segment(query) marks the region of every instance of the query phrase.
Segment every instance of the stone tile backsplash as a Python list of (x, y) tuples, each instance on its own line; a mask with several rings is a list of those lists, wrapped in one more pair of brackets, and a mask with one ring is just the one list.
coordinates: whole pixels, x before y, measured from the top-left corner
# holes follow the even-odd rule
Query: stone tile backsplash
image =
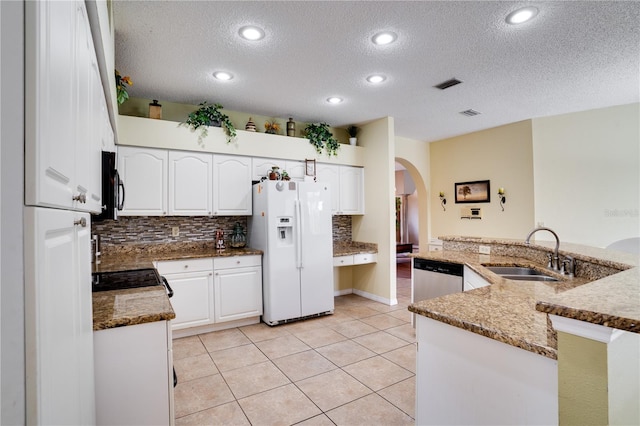
[[(117, 220), (108, 220), (92, 224), (92, 234), (100, 235), (101, 248), (102, 252), (108, 252), (110, 247), (131, 244), (176, 243), (211, 241), (215, 240), (215, 230), (222, 229), (225, 233), (225, 239), (230, 239), (235, 223), (239, 222), (248, 233), (248, 216), (216, 216), (212, 217), (202, 216), (185, 217), (179, 216), (147, 217), (138, 216), (134, 217), (122, 216)], [(333, 216), (333, 241), (351, 241), (352, 233), (351, 216)], [(179, 236), (172, 237), (172, 227), (179, 227)], [(248, 235), (248, 241), (250, 246), (250, 236)]]

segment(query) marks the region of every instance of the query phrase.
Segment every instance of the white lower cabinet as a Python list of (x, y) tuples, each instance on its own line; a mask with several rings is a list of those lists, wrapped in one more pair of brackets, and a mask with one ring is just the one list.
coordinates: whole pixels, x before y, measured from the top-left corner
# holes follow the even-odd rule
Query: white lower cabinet
[(174, 425), (173, 392), (173, 369), (171, 327), (168, 320), (94, 331), (96, 398), (96, 425)]
[(259, 316), (263, 314), (262, 297), (262, 281), (261, 256), (236, 256), (230, 257), (214, 258), (215, 322), (223, 322)]
[(174, 292), (173, 296), (170, 301), (176, 315), (172, 322), (172, 326), (174, 330), (210, 324), (214, 322), (213, 275), (211, 258), (180, 261), (164, 261), (156, 263), (156, 267), (160, 275), (166, 278)]
[(217, 324), (259, 317), (262, 313), (262, 278), (261, 255), (248, 255), (244, 256), (236, 256), (170, 261), (159, 261), (154, 263), (160, 275), (167, 279), (174, 292), (170, 301), (176, 315), (172, 323), (172, 330), (181, 330), (179, 335), (183, 336), (186, 329), (205, 326), (210, 330), (215, 330), (229, 327), (217, 327)]
[(337, 256), (333, 258), (333, 266), (336, 267), (365, 264), (372, 263), (377, 263), (377, 253), (360, 253), (353, 255)]
[(477, 273), (470, 268), (464, 265), (463, 276), (463, 291), (473, 290), (474, 289), (484, 287), (490, 285), (490, 283)]
[(558, 361), (421, 315), (416, 315), (416, 334), (417, 338), (415, 420), (415, 425), (549, 425), (558, 424)]

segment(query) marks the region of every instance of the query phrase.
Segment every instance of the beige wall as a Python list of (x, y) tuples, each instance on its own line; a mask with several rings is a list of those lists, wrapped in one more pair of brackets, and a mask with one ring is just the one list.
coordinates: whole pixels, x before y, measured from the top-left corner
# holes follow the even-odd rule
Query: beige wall
[(557, 231), (562, 240), (575, 243), (604, 247), (616, 240), (640, 236), (640, 104), (632, 104), (543, 118), (534, 119), (532, 124), (534, 156), (535, 222), (541, 222)]
[(608, 383), (607, 366), (607, 344), (558, 331), (558, 382), (559, 404), (559, 423), (567, 425), (608, 425), (608, 402), (607, 387)]
[(412, 179), (416, 187), (416, 194), (410, 197), (413, 202), (412, 205), (417, 206), (418, 237), (421, 249), (426, 250), (430, 233), (429, 212), (431, 201), (429, 194), (430, 182), (430, 145), (424, 142), (400, 137), (395, 137), (395, 159), (406, 168)]
[[(275, 119), (281, 126), (281, 130), (279, 134), (286, 135), (286, 123), (290, 117), (283, 118), (266, 116), (223, 109), (223, 112), (229, 116), (236, 129), (244, 130), (247, 122), (251, 119), (256, 124), (258, 132), (264, 133), (264, 125), (265, 121)], [(189, 114), (198, 108), (198, 105), (192, 105), (175, 103), (163, 101), (158, 101), (162, 106), (162, 119), (177, 122), (182, 122), (186, 120)], [(131, 98), (127, 101), (119, 106), (119, 113), (123, 115), (139, 117), (149, 117), (149, 105), (153, 100), (140, 98)], [(344, 129), (330, 127), (330, 131), (333, 133), (334, 137), (342, 143), (348, 143), (348, 135)], [(296, 124), (296, 137), (302, 137), (302, 132), (308, 123), (296, 121), (296, 117), (291, 117)]]
[(376, 264), (353, 266), (353, 287), (355, 292), (362, 292), (379, 298), (378, 300), (387, 303), (396, 303), (395, 240), (395, 216), (394, 201), (395, 197), (394, 182), (395, 165), (394, 160), (394, 127), (392, 118), (383, 118), (363, 126), (358, 138), (359, 143), (364, 147), (365, 187), (365, 215), (353, 217), (353, 239), (357, 241), (378, 243), (378, 260)]
[[(431, 143), (430, 150), (431, 193), (429, 197), (431, 220), (431, 236), (454, 235), (479, 236), (523, 239), (534, 225), (533, 153), (532, 149), (531, 122), (528, 120), (461, 136)], [(454, 190), (455, 182), (490, 180), (490, 203), (456, 204)], [(460, 219), (460, 207), (480, 207), (482, 211), (482, 220)], [(498, 200), (497, 189), (504, 186), (506, 193), (505, 212), (501, 210)], [(440, 191), (445, 192), (447, 202), (445, 212), (441, 207), (438, 195)]]

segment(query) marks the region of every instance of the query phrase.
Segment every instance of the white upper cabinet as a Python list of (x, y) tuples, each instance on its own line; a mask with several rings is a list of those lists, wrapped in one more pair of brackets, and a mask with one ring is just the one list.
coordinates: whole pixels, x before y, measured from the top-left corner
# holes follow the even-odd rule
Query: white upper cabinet
[(359, 167), (326, 164), (318, 163), (316, 170), (316, 181), (330, 184), (332, 203), (332, 214), (349, 215), (364, 214), (364, 169)]
[(252, 181), (260, 181), (262, 178), (267, 177), (269, 171), (275, 166), (280, 167), (280, 168), (284, 167), (285, 162), (277, 159), (271, 158), (262, 158), (254, 157), (251, 159), (252, 163)]
[(339, 214), (353, 215), (360, 214), (364, 214), (364, 169), (359, 167), (340, 166), (340, 184), (339, 207)]
[(331, 210), (333, 214), (339, 214), (340, 184), (340, 177), (339, 166), (337, 165), (318, 163), (316, 166), (316, 181), (319, 182), (326, 183), (330, 186), (332, 206)]
[(98, 102), (103, 101), (99, 96), (96, 100), (96, 92), (101, 91), (102, 87), (86, 11), (83, 5), (77, 5), (76, 28), (77, 33), (76, 54), (78, 78), (77, 119), (75, 123), (76, 131), (76, 160), (78, 184), (76, 192), (86, 194), (86, 208), (82, 202), (79, 206), (80, 209), (95, 212), (101, 211), (101, 204), (102, 191), (101, 178), (102, 122)]
[(292, 180), (297, 181), (304, 181), (305, 173), (305, 162), (303, 161), (286, 160), (284, 168), (287, 172)]
[(252, 161), (250, 157), (213, 154), (214, 161), (213, 192), (213, 214), (221, 216), (244, 215), (252, 215)]
[(168, 176), (168, 150), (155, 149), (120, 146), (118, 150), (118, 170), (125, 187), (124, 209), (118, 214), (133, 216), (161, 216), (167, 214)]
[(99, 137), (93, 130), (90, 104), (93, 84), (100, 84), (100, 80), (96, 83), (91, 74), (95, 56), (84, 2), (44, 2), (26, 2), (25, 65), (26, 116), (30, 117), (25, 128), (26, 144), (25, 166), (26, 204), (37, 206), (45, 206), (88, 211), (98, 213), (101, 205), (100, 164), (100, 148)]
[(213, 180), (213, 158), (212, 154), (178, 151), (169, 151), (169, 215), (198, 216), (207, 216), (212, 214)]

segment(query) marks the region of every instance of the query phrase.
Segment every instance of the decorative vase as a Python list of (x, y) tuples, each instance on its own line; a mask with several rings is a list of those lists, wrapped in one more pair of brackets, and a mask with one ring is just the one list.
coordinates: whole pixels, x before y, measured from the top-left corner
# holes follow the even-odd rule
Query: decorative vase
[(350, 137), (349, 140), (350, 145), (352, 146), (356, 146), (357, 140), (357, 138), (355, 137)]
[(245, 128), (246, 131), (255, 132), (256, 132), (256, 126), (254, 122), (252, 121), (252, 117), (250, 117), (249, 121), (246, 123)]
[(153, 100), (153, 101), (154, 102), (149, 104), (149, 118), (154, 119), (162, 119), (162, 105), (159, 104), (157, 100)]
[(242, 226), (239, 222), (236, 222), (231, 236), (231, 240), (230, 244), (232, 248), (242, 248), (246, 246), (246, 235)]
[(221, 122), (218, 120), (212, 120), (209, 122), (209, 126), (214, 127), (221, 127)]
[(275, 166), (269, 171), (268, 176), (269, 180), (280, 180), (281, 174), (280, 176), (279, 167)]
[(290, 117), (288, 122), (286, 123), (287, 135), (287, 136), (294, 137), (295, 137), (295, 122), (292, 121), (294, 120)]

